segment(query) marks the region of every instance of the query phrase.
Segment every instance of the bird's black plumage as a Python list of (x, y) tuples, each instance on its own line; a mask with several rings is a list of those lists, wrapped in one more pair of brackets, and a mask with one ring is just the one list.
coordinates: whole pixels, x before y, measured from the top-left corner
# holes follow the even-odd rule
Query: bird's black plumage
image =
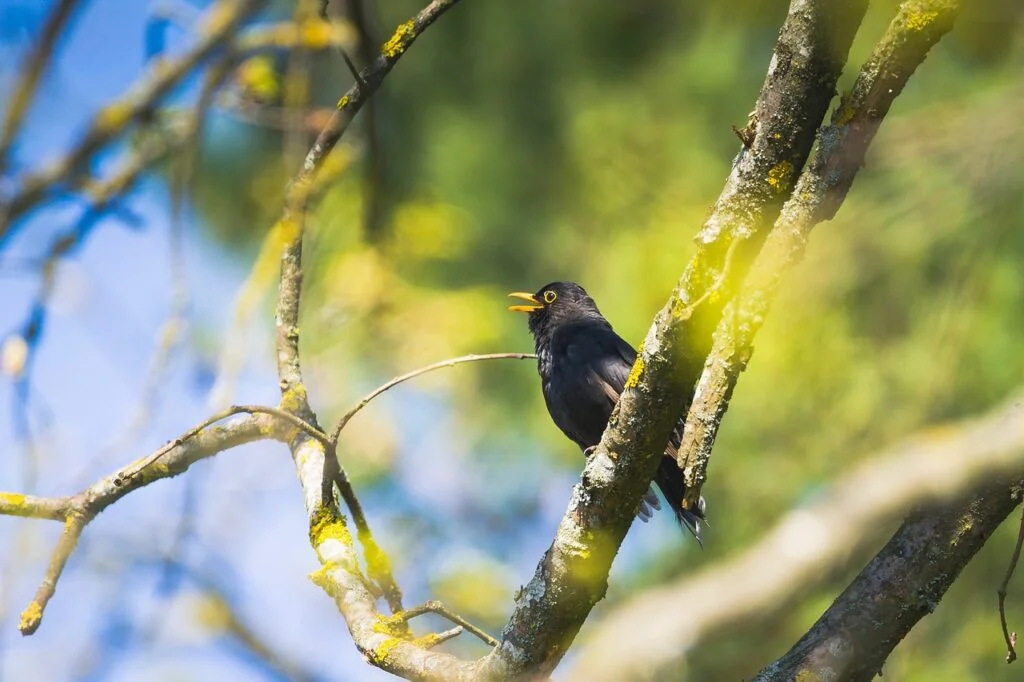
[[(535, 294), (518, 293), (512, 295), (527, 301), (529, 305), (516, 305), (509, 309), (528, 313), (529, 329), (534, 338), (543, 393), (548, 410), (555, 424), (585, 452), (599, 443), (612, 411), (618, 400), (636, 358), (636, 350), (614, 332), (611, 325), (601, 314), (593, 300), (580, 285), (570, 282), (554, 282), (543, 287)], [(680, 442), (683, 424), (681, 419), (674, 432), (659, 466), (655, 481), (679, 521), (701, 541), (701, 523), (703, 519), (703, 499), (698, 510), (684, 510), (681, 505), (685, 490), (682, 474), (674, 457)], [(657, 497), (649, 494), (645, 503), (657, 507)], [(645, 520), (651, 512), (644, 506), (639, 513)]]

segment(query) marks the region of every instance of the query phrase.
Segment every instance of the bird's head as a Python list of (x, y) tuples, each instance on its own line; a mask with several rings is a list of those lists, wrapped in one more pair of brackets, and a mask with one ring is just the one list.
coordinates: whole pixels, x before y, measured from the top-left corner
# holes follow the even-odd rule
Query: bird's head
[(534, 294), (523, 292), (513, 292), (508, 296), (522, 300), (527, 303), (509, 306), (509, 310), (529, 314), (528, 323), (531, 332), (536, 339), (551, 331), (554, 327), (564, 323), (586, 319), (604, 320), (594, 301), (580, 285), (572, 282), (554, 282), (544, 286)]

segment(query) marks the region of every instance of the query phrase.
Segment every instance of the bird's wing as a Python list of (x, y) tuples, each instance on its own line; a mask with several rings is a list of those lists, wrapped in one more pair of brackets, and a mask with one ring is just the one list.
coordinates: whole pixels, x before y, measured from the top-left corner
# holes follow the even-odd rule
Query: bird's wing
[(592, 363), (591, 368), (599, 382), (607, 388), (613, 405), (617, 402), (626, 382), (637, 355), (636, 350), (620, 337), (612, 329), (607, 329), (605, 333), (593, 337), (598, 348), (594, 355), (597, 359)]
[(551, 347), (554, 360), (551, 365), (550, 380), (545, 387), (545, 395), (551, 415), (557, 425), (583, 449), (597, 444), (624, 385), (631, 366), (623, 356), (633, 351), (605, 323), (598, 325), (589, 323), (562, 327), (554, 336)]

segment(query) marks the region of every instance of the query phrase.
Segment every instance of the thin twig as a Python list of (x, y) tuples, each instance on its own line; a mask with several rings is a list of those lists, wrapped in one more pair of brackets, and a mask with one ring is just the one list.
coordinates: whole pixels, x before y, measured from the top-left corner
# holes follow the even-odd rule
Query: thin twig
[[(352, 418), (371, 401), (397, 384), (435, 370), (468, 362), (501, 359), (521, 359), (536, 358), (534, 354), (515, 353), (475, 354), (446, 360), (423, 367), (395, 378), (379, 387), (367, 395), (340, 419), (331, 437), (331, 442), (325, 454), (326, 462), (330, 468), (331, 476), (350, 512), (357, 531), (357, 535), (363, 547), (369, 575), (383, 593), (393, 613), (402, 612), (401, 592), (393, 576), (388, 557), (377, 544), (370, 529), (360, 502), (338, 458), (337, 444), (342, 430)], [(330, 497), (330, 487), (323, 490), (325, 498)]]
[(396, 385), (411, 379), (435, 370), (470, 362), (500, 359), (536, 359), (537, 355), (530, 353), (496, 353), (494, 354), (472, 354), (449, 359), (428, 365), (399, 376), (380, 386), (368, 394), (355, 406), (344, 415), (340, 419), (331, 435), (331, 442), (336, 444), (343, 429), (355, 414), (362, 410), (369, 402)]
[[(340, 44), (335, 44), (336, 50), (343, 60), (350, 73), (361, 88), (365, 88), (365, 83), (358, 69), (352, 61), (345, 48)], [(319, 15), (322, 20), (331, 24), (332, 20), (328, 12), (329, 0), (321, 0), (319, 10)]]
[(442, 602), (435, 600), (430, 600), (418, 606), (407, 609), (390, 617), (388, 622), (406, 622), (411, 619), (427, 613), (433, 613), (439, 615), (460, 626), (492, 647), (499, 645), (499, 641), (480, 628), (469, 622), (464, 618), (445, 607)]
[(43, 613), (49, 601), (55, 592), (57, 583), (70, 556), (76, 547), (83, 531), (88, 522), (92, 520), (93, 516), (71, 512), (67, 517), (62, 535), (52, 555), (50, 563), (43, 580), (34, 597), (21, 615), (18, 627), (20, 632), (24, 635), (31, 635), (37, 630), (41, 622)]
[(998, 597), (998, 606), (1002, 630), (1007, 648), (1006, 663), (1010, 664), (1017, 659), (1015, 648), (1017, 633), (1008, 631), (1005, 609), (1005, 603), (1008, 585), (1015, 571), (1024, 543), (1024, 510), (1022, 516), (1019, 528), (1017, 540), (1004, 578), (997, 591)]
[(432, 648), (461, 634), (464, 630), (463, 626), (456, 626), (448, 630), (419, 639), (419, 644), (427, 649)]
[(188, 431), (166, 444), (150, 455), (124, 469), (116, 475), (113, 481), (115, 485), (120, 486), (138, 474), (172, 450), (192, 438), (201, 431), (217, 422), (237, 414), (267, 414), (287, 422), (303, 431), (327, 447), (331, 446), (331, 442), (327, 435), (299, 417), (277, 408), (257, 405), (238, 405), (230, 407), (207, 418)]

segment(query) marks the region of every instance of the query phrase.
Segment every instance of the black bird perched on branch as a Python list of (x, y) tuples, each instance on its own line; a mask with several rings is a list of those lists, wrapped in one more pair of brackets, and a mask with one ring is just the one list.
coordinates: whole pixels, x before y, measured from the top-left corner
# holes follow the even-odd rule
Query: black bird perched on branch
[[(528, 313), (529, 329), (534, 338), (543, 392), (548, 410), (555, 424), (588, 455), (599, 442), (626, 382), (637, 355), (633, 347), (614, 332), (611, 325), (601, 314), (593, 300), (580, 285), (570, 282), (554, 282), (543, 287), (535, 294), (516, 292), (508, 295), (524, 300), (527, 304), (510, 306), (509, 310)], [(682, 474), (675, 460), (686, 418), (677, 424), (654, 479), (679, 522), (690, 530), (702, 544), (701, 528), (704, 517), (704, 501), (702, 497), (697, 510), (682, 509), (685, 487)], [(651, 517), (651, 508), (661, 509), (654, 491), (648, 491), (637, 514), (645, 521)]]

